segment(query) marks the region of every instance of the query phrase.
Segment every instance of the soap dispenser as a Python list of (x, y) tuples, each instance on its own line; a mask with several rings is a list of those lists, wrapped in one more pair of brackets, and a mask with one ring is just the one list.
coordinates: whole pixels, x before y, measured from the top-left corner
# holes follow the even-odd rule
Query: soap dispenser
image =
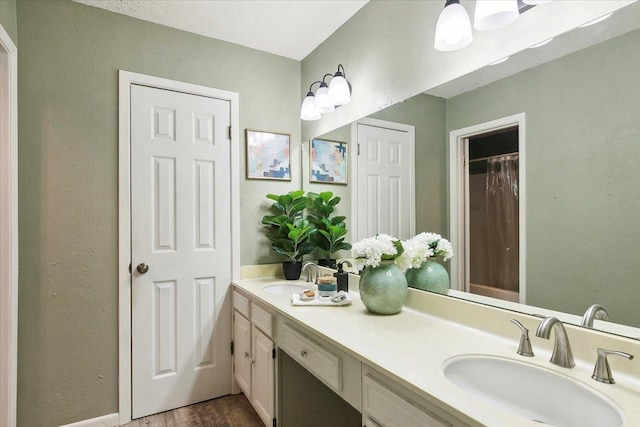
[(346, 262), (350, 265), (348, 261), (342, 261), (337, 264), (338, 271), (334, 275), (337, 280), (337, 287), (338, 291), (349, 292), (349, 288), (348, 284), (349, 274), (343, 270), (343, 264)]

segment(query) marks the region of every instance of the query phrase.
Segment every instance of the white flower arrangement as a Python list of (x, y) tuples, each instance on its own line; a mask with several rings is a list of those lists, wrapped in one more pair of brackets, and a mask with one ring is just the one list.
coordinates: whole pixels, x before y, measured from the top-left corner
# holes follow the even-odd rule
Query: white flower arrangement
[(401, 242), (404, 251), (395, 261), (396, 265), (403, 271), (412, 268), (419, 268), (425, 261), (435, 258), (442, 257), (443, 261), (446, 261), (454, 255), (451, 243), (446, 239), (442, 238), (441, 235), (435, 233), (423, 232), (406, 241)]
[(397, 258), (402, 252), (402, 248), (401, 243), (398, 239), (386, 234), (379, 234), (374, 237), (364, 239), (352, 245), (352, 255), (359, 269), (366, 267), (378, 267), (382, 260), (392, 260)]

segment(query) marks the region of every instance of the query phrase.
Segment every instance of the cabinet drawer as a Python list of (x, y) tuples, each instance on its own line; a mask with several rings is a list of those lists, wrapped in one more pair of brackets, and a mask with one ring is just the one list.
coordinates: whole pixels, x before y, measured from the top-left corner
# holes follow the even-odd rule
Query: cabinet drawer
[(233, 307), (247, 318), (250, 318), (249, 305), (249, 301), (247, 297), (238, 292), (234, 290), (233, 295)]
[(325, 348), (310, 339), (287, 324), (284, 324), (282, 328), (282, 336), (279, 336), (279, 346), (303, 366), (326, 384), (338, 392), (342, 390), (342, 359)]
[(273, 339), (273, 323), (274, 315), (264, 309), (258, 305), (252, 302), (251, 307), (252, 312), (251, 317), (252, 323), (269, 337)]
[(363, 408), (366, 417), (377, 425), (385, 427), (451, 427), (452, 425), (434, 414), (423, 411), (399, 395), (390, 390), (387, 386), (366, 375), (363, 380)]

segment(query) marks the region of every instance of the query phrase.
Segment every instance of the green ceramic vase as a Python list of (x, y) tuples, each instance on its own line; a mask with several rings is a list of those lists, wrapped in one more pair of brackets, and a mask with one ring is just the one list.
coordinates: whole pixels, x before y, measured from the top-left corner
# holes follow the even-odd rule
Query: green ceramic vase
[(448, 273), (444, 266), (437, 261), (433, 260), (428, 260), (422, 264), (418, 269), (408, 269), (405, 274), (409, 286), (419, 289), (444, 294), (446, 294), (450, 286), (450, 281)]
[(396, 265), (392, 264), (385, 264), (377, 267), (367, 267), (361, 275), (359, 285), (360, 296), (363, 303), (369, 312), (376, 314), (385, 314), (383, 315), (395, 314), (401, 311), (408, 294), (408, 287), (406, 278)]

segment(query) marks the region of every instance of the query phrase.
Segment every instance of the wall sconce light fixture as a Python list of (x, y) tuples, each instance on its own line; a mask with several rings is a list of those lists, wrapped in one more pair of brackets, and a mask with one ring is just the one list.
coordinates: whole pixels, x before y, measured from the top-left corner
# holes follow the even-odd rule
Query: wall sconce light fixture
[(434, 47), (440, 51), (454, 51), (465, 47), (471, 43), (473, 38), (469, 16), (464, 7), (460, 4), (460, 0), (447, 0), (437, 22), (436, 29)]
[[(301, 120), (317, 120), (321, 118), (321, 114), (331, 113), (339, 106), (348, 104), (351, 100), (351, 86), (345, 77), (345, 71), (343, 66), (339, 63), (337, 72), (334, 74), (324, 74), (322, 81), (317, 81), (312, 83), (301, 107)], [(314, 95), (312, 88), (317, 83), (321, 84)], [(329, 85), (324, 81), (329, 75), (332, 78)]]
[[(444, 8), (440, 14), (436, 26), (434, 46), (437, 51), (454, 51), (464, 48), (472, 42), (473, 37), (468, 13), (464, 7), (460, 4), (460, 0), (446, 0)], [(520, 15), (520, 11), (524, 11), (536, 5), (547, 3), (553, 0), (521, 0), (522, 4), (517, 0), (475, 0), (474, 28), (479, 31), (491, 31), (503, 28), (516, 21)]]

